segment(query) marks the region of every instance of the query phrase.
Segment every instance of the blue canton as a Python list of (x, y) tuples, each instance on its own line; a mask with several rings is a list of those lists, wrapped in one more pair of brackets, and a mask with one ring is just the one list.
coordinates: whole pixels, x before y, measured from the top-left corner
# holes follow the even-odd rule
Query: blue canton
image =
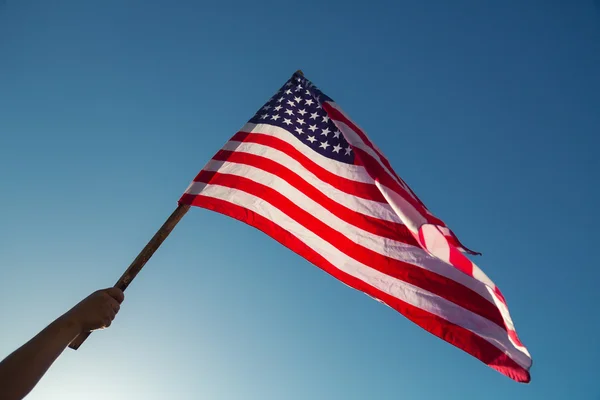
[(277, 93), (264, 105), (250, 121), (257, 124), (269, 124), (282, 128), (299, 139), (304, 144), (323, 156), (340, 162), (353, 164), (354, 160), (354, 154), (349, 144), (322, 108), (322, 103), (331, 99), (325, 95), (309, 81), (300, 74), (296, 72)]

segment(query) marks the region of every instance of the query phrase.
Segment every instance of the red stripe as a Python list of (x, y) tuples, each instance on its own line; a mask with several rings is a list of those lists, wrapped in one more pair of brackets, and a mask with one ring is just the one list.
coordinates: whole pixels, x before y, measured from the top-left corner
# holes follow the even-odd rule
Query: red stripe
[(498, 287), (497, 286), (493, 288), (495, 293), (502, 302), (506, 305), (507, 305), (505, 297), (503, 295)]
[(461, 249), (469, 254), (474, 255), (482, 255), (480, 254), (482, 253), (471, 250), (464, 246), (453, 232), (448, 228), (449, 230), (449, 236), (445, 235), (447, 238), (450, 244), (460, 249)]
[(504, 321), (498, 309), (490, 302), (474, 291), (454, 281), (443, 276), (411, 264), (387, 257), (354, 242), (313, 215), (304, 210), (275, 190), (269, 187), (239, 176), (204, 171), (200, 173), (199, 181), (240, 190), (258, 197), (266, 201), (283, 212), (298, 223), (331, 244), (350, 257), (368, 266), (385, 274), (416, 286), (442, 297), (495, 323), (505, 329)]
[(405, 186), (405, 190), (409, 191), (410, 193), (423, 208), (426, 208), (424, 204), (401, 178), (397, 175), (387, 159), (370, 140), (364, 131), (357, 126), (354, 122), (345, 116), (341, 111), (327, 103), (322, 106), (332, 120), (342, 122), (355, 132), (366, 145), (373, 150), (380, 160), (374, 160), (381, 162), (401, 184)]
[(220, 150), (212, 159), (251, 166), (262, 170), (279, 177), (291, 185), (341, 219), (348, 223), (373, 234), (416, 246), (420, 246), (419, 245), (412, 234), (405, 225), (380, 219), (360, 213), (332, 200), (297, 174), (280, 164), (268, 158), (248, 153)]
[(512, 330), (508, 329), (510, 330), (507, 330), (508, 334), (515, 344), (521, 347), (525, 347), (518, 337), (516, 331)]
[[(365, 132), (356, 125), (340, 111), (329, 104), (325, 102), (324, 109), (332, 119), (345, 123), (349, 127), (360, 137), (362, 141), (376, 153), (379, 158), (380, 163), (387, 168), (396, 179), (401, 183), (400, 187), (409, 193), (424, 210), (428, 210), (426, 206), (416, 194), (404, 180), (400, 178), (392, 167), (388, 160), (369, 139)], [(463, 245), (453, 232), (451, 232), (453, 239), (452, 243), (457, 247), (461, 247), (465, 251), (473, 255), (480, 255), (482, 254), (469, 249)], [(436, 223), (442, 226), (446, 226), (444, 222), (434, 217), (428, 212), (423, 212), (423, 215), (432, 223)], [(438, 222), (433, 222), (435, 218)], [(376, 163), (378, 160), (373, 159)], [(386, 172), (383, 168), (382, 172)], [(393, 186), (387, 186), (391, 188)]]
[(381, 159), (384, 159), (385, 157), (379, 153), (377, 149), (372, 143), (365, 133), (359, 128), (349, 119), (341, 112), (336, 108), (332, 106), (326, 101), (322, 106), (332, 120), (336, 120), (344, 123), (356, 133), (366, 145), (372, 149)]
[[(461, 271), (469, 276), (473, 277), (473, 262), (468, 259), (464, 254), (460, 252), (457, 248), (450, 246), (450, 253), (449, 258), (450, 264), (454, 266)], [(522, 347), (525, 347), (517, 336), (516, 331), (510, 328), (503, 322), (504, 326), (508, 333), (508, 334), (515, 344)], [(494, 291), (500, 301), (506, 305), (505, 299), (504, 298), (497, 287), (494, 287)], [(422, 230), (420, 228), (419, 232), (420, 234)], [(448, 238), (445, 235), (444, 238)]]
[(373, 184), (355, 181), (335, 174), (317, 164), (299, 151), (290, 144), (278, 138), (269, 135), (257, 133), (239, 132), (232, 137), (231, 141), (236, 141), (260, 144), (281, 151), (301, 164), (302, 166), (321, 180), (330, 184), (339, 190), (357, 197), (382, 203), (387, 204), (387, 202), (377, 187)]
[[(450, 244), (449, 249), (449, 263), (467, 275), (473, 277), (474, 264), (461, 252)], [(508, 326), (503, 320), (503, 324), (509, 335), (515, 344), (522, 347), (525, 347), (517, 336), (516, 331)], [(426, 241), (422, 227), (419, 230), (419, 240), (424, 248), (428, 249), (427, 241)], [(506, 301), (498, 288), (494, 286), (494, 292), (497, 299), (506, 305)], [(448, 240), (448, 236), (444, 235), (442, 231), (437, 227), (436, 227), (444, 239)], [(429, 252), (435, 255), (430, 249)]]
[(424, 207), (414, 198), (384, 170), (381, 164), (371, 155), (364, 151), (363, 149), (353, 146), (353, 150), (355, 154), (370, 175), (375, 181), (379, 182), (388, 188), (394, 191), (413, 206), (429, 223), (444, 226), (443, 222), (426, 211)]
[(396, 173), (387, 159), (370, 140), (364, 131), (355, 124), (340, 111), (326, 102), (323, 106), (324, 110), (327, 112), (331, 119), (342, 122), (355, 132), (367, 146), (373, 150), (379, 158), (379, 160), (391, 173), (410, 193), (423, 208), (426, 208), (424, 204), (412, 190)]
[[(449, 258), (450, 264), (469, 276), (473, 277), (473, 262), (469, 260), (466, 256), (455, 247), (449, 244)], [(441, 235), (443, 236), (445, 240), (445, 236)]]
[[(339, 121), (345, 124), (357, 134), (363, 142), (377, 154), (379, 159), (375, 158), (370, 154), (354, 145), (353, 149), (362, 164), (373, 179), (380, 182), (400, 195), (418, 210), (420, 214), (430, 222), (439, 225), (446, 226), (443, 222), (427, 212), (424, 204), (404, 182), (395, 173), (383, 155), (381, 155), (364, 132), (338, 110), (327, 103), (323, 103), (323, 107), (333, 121)], [(391, 172), (392, 176), (382, 167), (384, 166)], [(404, 188), (398, 181), (402, 182), (405, 186)]]
[(418, 230), (418, 242), (419, 242), (421, 247), (426, 250), (427, 249), (427, 245), (422, 227), (421, 226)]
[(427, 331), (461, 349), (501, 373), (518, 382), (530, 382), (529, 372), (521, 367), (509, 357), (486, 340), (470, 331), (423, 310), (406, 303), (338, 269), (324, 258), (290, 233), (271, 221), (252, 211), (226, 201), (209, 197), (184, 194), (179, 202), (215, 211), (243, 222), (260, 230), (342, 282), (379, 300), (390, 306)]

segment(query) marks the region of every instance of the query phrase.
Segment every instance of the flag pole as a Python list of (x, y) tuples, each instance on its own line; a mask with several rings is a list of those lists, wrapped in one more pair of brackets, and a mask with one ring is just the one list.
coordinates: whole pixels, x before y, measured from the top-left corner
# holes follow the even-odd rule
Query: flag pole
[[(177, 207), (161, 227), (150, 240), (115, 284), (114, 287), (118, 288), (123, 291), (126, 289), (159, 247), (190, 208), (190, 205), (180, 204)], [(92, 332), (85, 332), (77, 336), (68, 346), (72, 349), (77, 350), (89, 336)]]
[[(179, 204), (178, 206), (152, 238), (142, 250), (123, 274), (114, 286), (124, 291), (135, 277), (141, 270), (154, 253), (159, 247), (190, 208), (190, 205)], [(85, 332), (77, 336), (69, 345), (70, 348), (76, 350), (82, 345), (92, 332)], [(302, 76), (304, 75), (302, 70), (295, 71)]]

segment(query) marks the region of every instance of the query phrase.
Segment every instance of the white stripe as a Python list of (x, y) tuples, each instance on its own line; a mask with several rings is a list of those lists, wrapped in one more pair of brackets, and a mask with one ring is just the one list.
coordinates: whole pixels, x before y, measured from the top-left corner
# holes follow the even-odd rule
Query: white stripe
[(420, 228), (422, 233), (424, 242), (423, 245), (428, 251), (438, 258), (450, 264), (450, 246), (448, 241), (444, 235), (438, 231), (436, 225), (424, 223)]
[[(411, 204), (395, 191), (376, 181), (375, 183), (389, 204), (399, 217), (403, 224), (418, 237), (418, 229), (429, 221)], [(416, 198), (413, 194), (412, 190), (396, 178), (394, 174), (381, 162), (381, 158), (371, 147), (367, 145), (357, 133), (345, 123), (341, 121), (332, 119), (349, 143), (353, 146), (359, 147), (373, 157), (390, 176), (393, 180), (400, 184), (412, 198)], [(492, 290), (495, 286), (493, 282), (478, 266), (473, 263), (473, 278), (490, 287), (486, 289), (491, 295), (491, 301), (497, 305), (506, 324), (509, 328), (514, 330), (514, 325), (506, 306), (498, 297), (496, 293)], [(429, 242), (425, 247), (442, 260), (450, 263), (449, 256), (449, 244), (446, 238), (440, 239), (434, 236), (429, 230), (425, 229), (426, 233), (426, 241)], [(337, 104), (333, 102), (329, 102), (329, 104), (357, 126), (355, 122), (351, 120)], [(450, 236), (450, 230), (446, 227), (440, 227)], [(430, 211), (424, 208), (425, 212), (432, 216)], [(527, 350), (522, 346), (518, 346), (526, 352)], [(439, 232), (435, 231), (434, 233), (443, 236)], [(460, 251), (466, 251), (461, 246)], [(382, 151), (378, 150), (382, 155)], [(370, 143), (375, 146), (373, 142)]]
[(386, 221), (402, 224), (401, 220), (389, 204), (365, 199), (351, 195), (336, 188), (330, 184), (320, 179), (315, 175), (304, 167), (296, 160), (285, 153), (271, 147), (250, 142), (242, 142), (230, 141), (223, 146), (223, 150), (232, 151), (251, 154), (267, 158), (289, 169), (295, 173), (326, 196), (340, 204), (358, 213), (366, 215)]
[[(399, 218), (391, 220), (405, 224), (416, 236), (418, 233), (418, 228), (427, 221), (425, 217), (399, 194), (375, 181), (368, 173), (363, 166), (358, 166), (337, 162), (321, 155), (306, 146), (297, 138), (284, 129), (274, 126), (266, 124), (254, 124), (248, 123), (242, 129), (243, 132), (250, 132), (273, 136), (288, 143), (314, 162), (318, 165), (339, 176), (356, 181), (376, 185), (384, 197)], [(365, 145), (355, 132), (343, 123), (334, 121), (348, 142), (353, 146), (355, 141), (358, 146), (369, 152), (373, 157), (377, 157), (372, 150)], [(383, 164), (381, 166), (389, 173), (389, 171)], [(407, 190), (407, 193), (411, 194), (411, 190)], [(389, 174), (397, 181), (391, 173)]]
[[(389, 163), (383, 154), (371, 140), (372, 147), (365, 143), (358, 133), (344, 122), (332, 118), (332, 120), (338, 129), (351, 146), (360, 148), (372, 157), (389, 176), (394, 181), (405, 190), (407, 194), (415, 200), (420, 203), (420, 201), (408, 186), (401, 180), (396, 177), (395, 173), (386, 166), (382, 159)], [(359, 127), (352, 119), (348, 117), (340, 107), (335, 102), (328, 102), (328, 104), (344, 115), (347, 120), (352, 122), (355, 126)], [(429, 214), (431, 213), (424, 206), (424, 211)], [(368, 137), (365, 131), (361, 129), (363, 134)], [(376, 148), (379, 154), (373, 149)]]
[(388, 203), (396, 213), (402, 222), (414, 235), (418, 237), (418, 231), (420, 226), (427, 222), (426, 218), (403, 197), (395, 191), (376, 181), (376, 185)]
[[(499, 309), (504, 319), (506, 325), (512, 330), (516, 332), (516, 329), (511, 318), (507, 308), (506, 304), (499, 299), (497, 295), (493, 290), (493, 289), (486, 285), (487, 290), (491, 295), (497, 308)], [(517, 343), (509, 336), (509, 339), (514, 346), (525, 354), (530, 358), (532, 358), (526, 347)]]
[[(482, 282), (458, 270), (450, 264), (430, 255), (423, 249), (370, 233), (341, 219), (312, 199), (278, 176), (249, 165), (213, 160), (203, 169), (207, 171), (216, 171), (220, 173), (243, 177), (259, 184), (272, 188), (303, 210), (312, 215), (353, 242), (377, 253), (396, 260), (411, 264), (452, 280), (474, 291), (492, 304), (496, 304), (495, 293), (491, 293)], [(196, 195), (201, 194), (206, 183), (201, 182), (193, 182), (185, 193)], [(504, 307), (499, 310), (509, 329), (514, 329), (508, 310)]]
[[(383, 185), (378, 180), (376, 184), (388, 202), (406, 226), (418, 236), (418, 229), (427, 222), (426, 218), (415, 208), (399, 194)], [(396, 182), (405, 189), (408, 194), (420, 203), (410, 188), (402, 181), (396, 178), (395, 174), (387, 168), (383, 161), (389, 162), (381, 150), (370, 140), (371, 146), (364, 142), (358, 133), (344, 122), (332, 118), (333, 122), (352, 146), (357, 146), (372, 156), (389, 175)], [(473, 266), (473, 279), (483, 283), (491, 298), (484, 296), (492, 301), (500, 311), (506, 325), (510, 329), (515, 330), (513, 322), (505, 304), (494, 291), (495, 285), (491, 279), (475, 264), (471, 262)], [(449, 244), (447, 239), (440, 240), (425, 229), (429, 233), (425, 233), (426, 241), (431, 242), (425, 246), (427, 249), (436, 248), (435, 256), (449, 263)], [(334, 102), (330, 101), (328, 104), (356, 126), (368, 138), (366, 132), (354, 121)], [(438, 226), (445, 234), (450, 235), (450, 228)], [(514, 345), (525, 352), (529, 356), (527, 349), (523, 346), (514, 343), (511, 338)], [(424, 210), (428, 215), (434, 216), (425, 206)], [(460, 251), (467, 252), (462, 246), (458, 246)]]
[(386, 165), (382, 163), (380, 158), (374, 150), (364, 142), (360, 136), (351, 128), (345, 123), (341, 121), (332, 119), (332, 120), (338, 129), (344, 136), (351, 146), (356, 147), (361, 149), (371, 156), (389, 176), (394, 181), (408, 193), (408, 195), (416, 199), (411, 190), (404, 182), (399, 180), (391, 170)]
[(197, 188), (201, 195), (227, 201), (253, 211), (283, 228), (307, 245), (342, 271), (358, 279), (413, 306), (426, 311), (464, 328), (478, 335), (506, 354), (523, 368), (527, 369), (531, 364), (531, 360), (513, 345), (505, 331), (494, 323), (451, 302), (441, 297), (417, 287), (389, 276), (373, 269), (349, 257), (330, 244), (296, 222), (280, 210), (272, 206), (265, 200), (242, 191), (216, 185), (204, 184), (203, 188)]
[[(263, 134), (276, 137), (290, 144), (303, 154), (322, 167), (335, 174), (346, 178), (365, 183), (374, 184), (379, 188), (391, 207), (399, 217), (396, 221), (403, 223), (415, 234), (417, 234), (419, 226), (427, 221), (419, 212), (396, 192), (374, 181), (362, 166), (356, 166), (337, 162), (321, 155), (307, 147), (298, 139), (282, 128), (266, 124), (255, 124), (247, 123), (242, 130), (244, 132), (250, 132)], [(351, 145), (354, 145), (353, 141), (364, 150), (369, 152), (375, 157), (373, 150), (364, 144), (357, 134), (344, 123), (336, 122), (336, 125)], [(389, 170), (382, 165), (385, 170)], [(345, 134), (343, 130), (347, 131)]]
[(359, 182), (365, 183), (374, 184), (374, 180), (368, 174), (364, 167), (346, 163), (342, 163), (326, 157), (318, 153), (310, 148), (289, 132), (279, 127), (267, 124), (256, 124), (248, 123), (240, 130), (243, 132), (262, 134), (275, 137), (291, 145), (297, 150), (321, 167), (341, 177)]
[[(363, 141), (363, 140), (357, 132), (344, 122), (333, 118), (332, 120), (338, 129), (343, 133), (345, 138), (352, 146), (356, 146), (365, 151), (373, 157), (390, 176), (395, 181), (412, 195), (411, 191), (403, 182), (399, 180), (391, 170), (387, 168), (383, 161), (389, 162), (380, 149), (376, 146), (374, 142), (369, 139), (370, 145)], [(349, 121), (362, 131), (363, 135), (368, 138), (365, 130), (360, 128), (335, 102), (327, 102), (331, 107), (335, 109)]]
[(474, 263), (472, 261), (472, 274), (474, 278), (492, 288), (492, 289), (496, 287), (496, 286), (492, 280)]
[[(367, 135), (365, 130), (356, 123), (353, 119), (349, 117), (349, 115), (345, 113), (341, 107), (336, 103), (332, 101), (328, 101), (327, 103), (333, 108), (335, 109), (341, 114), (349, 121), (360, 130), (361, 130), (364, 135), (368, 138), (368, 135)], [(382, 156), (386, 160), (385, 161), (389, 162), (383, 153), (383, 151), (369, 138), (372, 146), (381, 156), (381, 157), (377, 157), (380, 161)], [(366, 142), (365, 145), (367, 145)], [(334, 122), (336, 121), (335, 119)]]
[[(503, 318), (506, 327), (511, 330), (515, 330), (515, 327), (507, 307), (505, 303), (500, 299), (494, 290), (496, 286), (492, 280), (474, 263), (469, 259), (463, 255), (472, 265), (472, 280), (480, 283), (480, 289), (476, 291), (483, 296), (482, 289), (488, 292), (489, 296), (484, 296), (498, 308)], [(427, 250), (437, 258), (448, 263), (451, 267), (450, 258), (450, 245), (443, 233), (438, 230), (438, 226), (431, 224), (424, 224), (421, 228), (425, 242), (424, 245)], [(527, 349), (523, 346), (514, 343), (515, 346), (521, 349), (528, 354)], [(470, 276), (452, 267), (462, 275), (471, 278)]]

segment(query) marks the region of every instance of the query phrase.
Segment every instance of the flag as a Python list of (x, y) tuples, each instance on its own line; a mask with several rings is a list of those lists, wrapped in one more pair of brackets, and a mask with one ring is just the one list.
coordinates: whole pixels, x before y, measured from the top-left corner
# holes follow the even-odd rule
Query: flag
[(395, 172), (382, 152), (336, 103), (305, 78), (301, 72), (296, 72), (285, 84), (225, 145), (198, 174), (180, 199), (180, 203), (209, 209), (237, 219), (257, 228), (347, 285), (364, 293), (393, 308), (424, 329), (470, 354), (505, 375), (519, 382), (529, 382), (532, 360), (527, 350), (518, 338), (504, 298), (498, 288), (464, 253), (476, 254), (462, 245), (454, 233), (428, 210), (423, 203)]

